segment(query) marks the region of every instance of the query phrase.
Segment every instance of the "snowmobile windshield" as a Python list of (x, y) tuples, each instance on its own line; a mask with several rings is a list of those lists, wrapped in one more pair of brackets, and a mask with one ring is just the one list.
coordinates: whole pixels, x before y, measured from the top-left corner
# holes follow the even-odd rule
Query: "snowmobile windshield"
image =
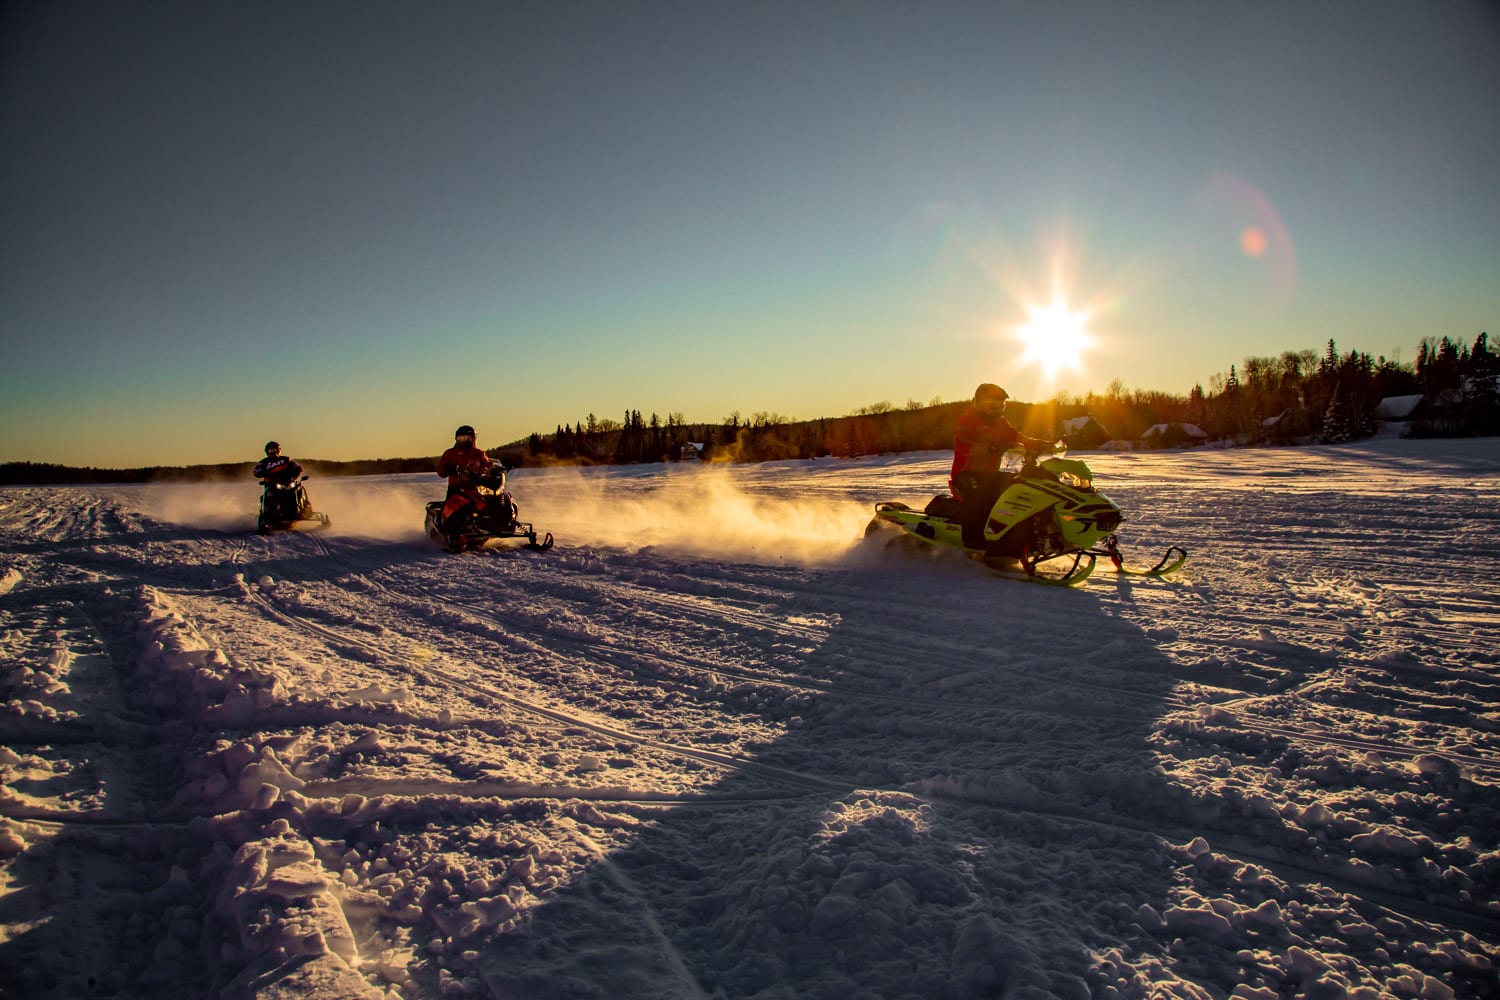
[(1085, 463), (1078, 459), (1050, 458), (1040, 462), (1041, 467), (1054, 474), (1064, 483), (1082, 490), (1090, 490), (1092, 478), (1091, 470)]

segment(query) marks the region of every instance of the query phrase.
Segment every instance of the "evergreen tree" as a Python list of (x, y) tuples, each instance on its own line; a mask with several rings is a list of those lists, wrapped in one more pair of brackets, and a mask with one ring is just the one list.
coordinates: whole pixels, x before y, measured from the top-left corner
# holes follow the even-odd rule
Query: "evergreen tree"
[(659, 461), (665, 456), (665, 443), (662, 426), (658, 415), (654, 411), (650, 418), (649, 424), (648, 445), (649, 451), (647, 456), (649, 461)]
[(1377, 401), (1388, 397), (1419, 394), (1421, 388), (1420, 383), (1412, 370), (1400, 364), (1399, 360), (1389, 359), (1382, 356), (1377, 361), (1374, 371), (1374, 393)]
[(1464, 405), (1471, 433), (1485, 435), (1500, 434), (1500, 357), (1489, 347), (1487, 331), (1477, 337), (1469, 356)]
[(1351, 420), (1349, 405), (1340, 385), (1336, 386), (1322, 421), (1322, 431), (1320, 439), (1323, 443), (1334, 444), (1347, 442), (1353, 438), (1354, 432)]
[(1195, 384), (1189, 395), (1185, 418), (1188, 422), (1201, 427), (1206, 421), (1207, 408), (1203, 390), (1201, 385)]

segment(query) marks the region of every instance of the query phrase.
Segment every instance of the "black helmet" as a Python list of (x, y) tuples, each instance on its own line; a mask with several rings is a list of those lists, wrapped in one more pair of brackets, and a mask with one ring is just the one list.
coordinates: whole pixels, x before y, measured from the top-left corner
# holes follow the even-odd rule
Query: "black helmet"
[(1000, 386), (990, 383), (983, 383), (978, 386), (973, 397), (976, 403), (991, 399), (997, 400), (1002, 402), (1008, 399), (1008, 393)]
[(469, 436), (476, 436), (475, 429), (469, 425), (461, 425), (455, 432), (455, 438), (466, 435)]
[(269, 441), (265, 444), (264, 451), (268, 453), (273, 449), (280, 449), (279, 443), (273, 440), (274, 441)]

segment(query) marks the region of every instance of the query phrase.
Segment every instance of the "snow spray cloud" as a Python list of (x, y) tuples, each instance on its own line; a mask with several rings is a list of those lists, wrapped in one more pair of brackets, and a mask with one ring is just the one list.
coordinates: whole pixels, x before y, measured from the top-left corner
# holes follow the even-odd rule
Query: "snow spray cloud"
[(393, 542), (408, 542), (425, 539), (424, 519), (426, 501), (443, 499), (446, 488), (443, 481), (435, 476), (416, 475), (397, 477), (359, 477), (343, 479), (328, 479), (307, 483), (314, 508), (327, 514), (331, 520), (327, 533), (368, 537)]
[[(444, 483), (435, 477), (359, 477), (344, 479), (311, 479), (305, 484), (313, 508), (330, 516), (327, 534), (359, 535), (389, 541), (414, 541), (424, 538), (425, 501), (444, 497)], [(151, 509), (164, 520), (195, 527), (231, 532), (255, 530), (261, 488), (253, 481), (242, 483), (220, 482), (145, 486)]]
[(652, 466), (650, 474), (598, 474), (570, 469), (528, 470), (511, 477), (522, 519), (533, 521), (539, 531), (552, 531), (560, 545), (595, 544), (635, 549), (654, 547), (696, 555), (727, 557), (753, 562), (810, 564), (832, 562), (846, 555), (869, 521), (868, 507), (843, 497), (806, 498), (793, 481), (780, 478), (758, 483), (741, 467), (707, 466), (671, 467)]
[(149, 512), (163, 520), (192, 527), (224, 531), (254, 530), (259, 505), (259, 487), (252, 481), (244, 484), (212, 481), (199, 483), (155, 484), (140, 487)]
[[(682, 553), (763, 563), (812, 565), (846, 558), (869, 521), (869, 507), (777, 466), (649, 466), (525, 469), (511, 475), (510, 483), (524, 521), (532, 522), (540, 533), (552, 532), (561, 546), (597, 545), (636, 550), (655, 547)], [(331, 518), (325, 535), (365, 537), (400, 543), (425, 543), (425, 502), (444, 497), (445, 485), (437, 476), (314, 478), (306, 483), (312, 506)], [(254, 530), (260, 490), (253, 484), (216, 483), (153, 487), (158, 515), (174, 522), (225, 531)]]

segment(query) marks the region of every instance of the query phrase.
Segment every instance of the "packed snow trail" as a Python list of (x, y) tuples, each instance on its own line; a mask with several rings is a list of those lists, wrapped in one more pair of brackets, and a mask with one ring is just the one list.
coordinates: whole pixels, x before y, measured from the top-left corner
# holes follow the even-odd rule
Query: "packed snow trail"
[(1500, 464), (1488, 442), (1381, 442), (1357, 448), (1088, 457), (1101, 487), (1124, 508), (1127, 553), (1186, 543), (1195, 555), (1178, 580), (1121, 579), (1102, 570), (1075, 592), (995, 580), (968, 562), (890, 552), (859, 540), (875, 500), (920, 503), (947, 478), (942, 454), (704, 469), (520, 470), (512, 479), (524, 516), (559, 538), (552, 552), (439, 553), (420, 534), (429, 476), (309, 482), (330, 531), (253, 537), (254, 484), (0, 490), (0, 776), (0, 995), (414, 997), (1129, 996), (1488, 996), (1496, 991), (1500, 882), (1500, 599), (1493, 588)]

